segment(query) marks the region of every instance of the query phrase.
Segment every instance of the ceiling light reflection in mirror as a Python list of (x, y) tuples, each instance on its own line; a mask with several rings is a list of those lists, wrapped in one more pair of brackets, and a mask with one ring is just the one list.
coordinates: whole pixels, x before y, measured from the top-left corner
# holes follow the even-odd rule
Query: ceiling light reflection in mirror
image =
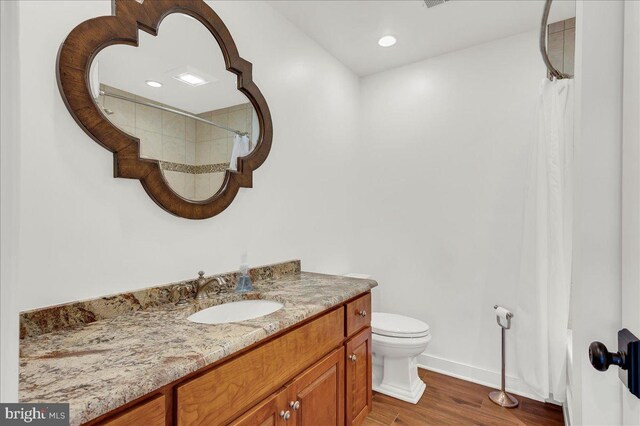
[(382, 47), (390, 47), (396, 44), (397, 40), (394, 36), (388, 35), (382, 37), (378, 40), (378, 44)]

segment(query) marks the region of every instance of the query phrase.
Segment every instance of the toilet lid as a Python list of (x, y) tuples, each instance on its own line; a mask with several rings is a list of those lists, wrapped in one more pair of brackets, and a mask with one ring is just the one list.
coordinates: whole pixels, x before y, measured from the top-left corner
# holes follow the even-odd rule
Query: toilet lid
[(423, 337), (429, 335), (430, 331), (429, 325), (419, 320), (412, 318), (396, 314), (375, 312), (372, 315), (372, 333), (392, 337), (410, 338), (417, 337)]

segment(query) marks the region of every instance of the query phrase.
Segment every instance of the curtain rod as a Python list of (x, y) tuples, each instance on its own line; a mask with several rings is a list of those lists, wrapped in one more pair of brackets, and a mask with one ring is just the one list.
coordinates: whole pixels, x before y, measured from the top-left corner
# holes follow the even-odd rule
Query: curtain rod
[(551, 76), (560, 79), (570, 78), (571, 76), (563, 73), (557, 70), (552, 64), (549, 58), (546, 47), (547, 24), (551, 6), (552, 0), (546, 0), (541, 23), (539, 44), (542, 57), (545, 64)]
[(106, 92), (101, 90), (100, 93), (101, 95), (123, 100), (142, 105), (154, 108), (184, 116), (205, 123), (209, 124), (216, 127), (227, 131), (232, 132), (240, 136), (248, 135), (248, 132), (244, 132), (231, 128), (223, 126), (214, 122), (210, 121), (189, 113), (168, 107), (163, 106), (151, 103), (141, 101), (124, 96)]

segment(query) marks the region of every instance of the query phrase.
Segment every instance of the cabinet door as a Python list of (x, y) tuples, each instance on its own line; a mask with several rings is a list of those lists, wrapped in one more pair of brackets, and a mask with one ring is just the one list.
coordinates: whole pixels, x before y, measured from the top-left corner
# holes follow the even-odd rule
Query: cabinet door
[(288, 388), (289, 400), (287, 406), (291, 414), (290, 423), (299, 426), (314, 426), (318, 425), (327, 426), (344, 426), (344, 348), (341, 347), (327, 356), (296, 378)]
[(371, 339), (371, 328), (369, 327), (358, 334), (346, 343), (346, 420), (347, 426), (360, 425), (364, 420), (370, 411), (372, 403), (372, 362)]
[(282, 390), (266, 399), (234, 421), (229, 424), (232, 426), (282, 426), (286, 424), (282, 414), (287, 410), (287, 390)]

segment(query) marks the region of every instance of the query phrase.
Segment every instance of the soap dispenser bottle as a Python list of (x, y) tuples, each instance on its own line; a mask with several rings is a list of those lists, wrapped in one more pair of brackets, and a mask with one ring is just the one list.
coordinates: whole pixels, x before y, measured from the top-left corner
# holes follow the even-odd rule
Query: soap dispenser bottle
[(242, 264), (240, 267), (240, 272), (241, 274), (238, 280), (237, 285), (235, 289), (236, 293), (245, 293), (253, 291), (252, 281), (249, 275), (249, 268), (248, 264)]

